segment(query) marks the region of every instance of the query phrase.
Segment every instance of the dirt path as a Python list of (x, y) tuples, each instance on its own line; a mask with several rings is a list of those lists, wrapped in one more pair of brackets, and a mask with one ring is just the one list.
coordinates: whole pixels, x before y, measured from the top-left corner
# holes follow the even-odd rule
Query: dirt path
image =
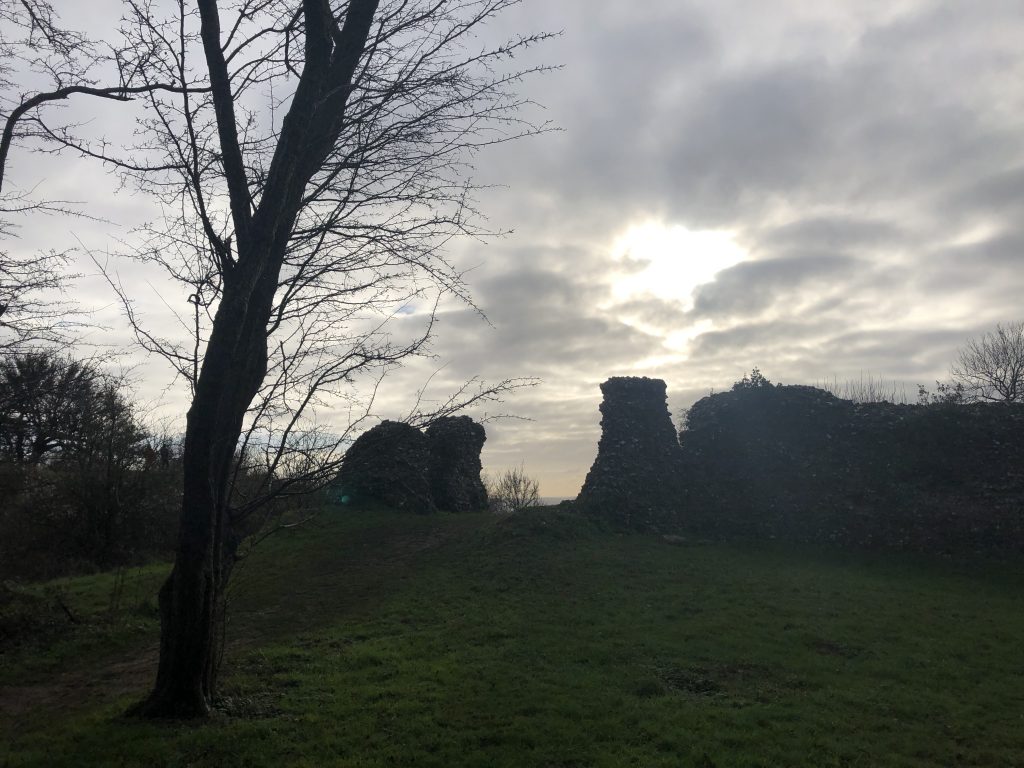
[(145, 647), (138, 649), (126, 658), (108, 659), (100, 664), (83, 669), (63, 671), (46, 680), (31, 684), (0, 686), (0, 717), (5, 729), (18, 730), (23, 722), (30, 720), (37, 721), (39, 712), (43, 710), (50, 714), (67, 713), (86, 707), (101, 706), (114, 701), (125, 695), (137, 693), (141, 696), (154, 674), (157, 656), (157, 644), (151, 643)]

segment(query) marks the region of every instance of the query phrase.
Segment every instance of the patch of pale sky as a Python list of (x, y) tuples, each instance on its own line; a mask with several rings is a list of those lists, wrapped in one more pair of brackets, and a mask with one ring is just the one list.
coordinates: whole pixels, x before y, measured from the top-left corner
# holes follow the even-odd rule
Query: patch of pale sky
[(681, 225), (651, 220), (631, 225), (616, 238), (611, 248), (614, 261), (619, 265), (626, 264), (629, 268), (624, 272), (613, 276), (612, 295), (616, 301), (652, 295), (662, 299), (678, 301), (686, 312), (693, 307), (692, 292), (700, 285), (712, 282), (717, 273), (746, 259), (748, 255), (736, 242), (733, 233), (725, 231), (693, 231)]

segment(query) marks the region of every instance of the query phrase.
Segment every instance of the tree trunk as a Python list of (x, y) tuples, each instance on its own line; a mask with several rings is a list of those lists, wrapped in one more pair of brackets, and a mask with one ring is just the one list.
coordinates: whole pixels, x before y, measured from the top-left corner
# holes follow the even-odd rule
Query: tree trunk
[(183, 460), (184, 478), (181, 519), (175, 566), (160, 592), (161, 646), (155, 691), (134, 710), (143, 716), (185, 718), (206, 716), (215, 693), (225, 588), (239, 540), (231, 526), (229, 505), (231, 466), (246, 412), (262, 383), (267, 371), (267, 326), (282, 264), (307, 183), (323, 163), (339, 137), (352, 82), (379, 0), (350, 0), (340, 28), (327, 0), (303, 0), (306, 29), (305, 61), (294, 99), (284, 120), (258, 208), (254, 213), (234, 116), (234, 105), (229, 73), (220, 39), (220, 24), (216, 0), (199, 0), (202, 39), (208, 67), (237, 247), (237, 259), (232, 263), (225, 243), (214, 243), (224, 250), (223, 294), (211, 328), (187, 421)]
[(157, 680), (152, 694), (132, 711), (147, 717), (190, 718), (207, 716), (215, 694), (225, 589), (239, 541), (231, 525), (228, 502), (230, 471), (245, 412), (266, 374), (266, 329), (273, 293), (267, 286), (276, 284), (277, 270), (263, 276), (255, 290), (247, 291), (244, 281), (227, 284), (188, 415), (183, 460), (184, 479), (180, 528), (174, 569), (160, 590), (161, 644)]

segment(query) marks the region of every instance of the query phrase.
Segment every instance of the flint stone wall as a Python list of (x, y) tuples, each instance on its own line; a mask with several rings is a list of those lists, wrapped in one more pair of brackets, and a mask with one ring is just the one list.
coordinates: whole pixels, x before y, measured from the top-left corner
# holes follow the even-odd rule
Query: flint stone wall
[(943, 553), (1024, 553), (1024, 406), (1005, 404), (936, 405), (857, 404), (807, 386), (776, 386), (724, 392), (701, 399), (690, 409), (687, 428), (679, 434), (683, 456), (679, 502), (685, 528), (712, 535), (780, 539)]
[(607, 519), (619, 527), (643, 530), (667, 530), (679, 526), (679, 482), (682, 456), (667, 405), (666, 384), (662, 380), (643, 377), (613, 377), (601, 384), (603, 399), (600, 407), (602, 432), (596, 457), (577, 500), (578, 506), (587, 513)]
[(405, 423), (385, 420), (359, 436), (346, 453), (338, 479), (344, 493), (356, 501), (375, 500), (397, 509), (419, 513), (430, 513), (436, 511), (428, 478), (429, 452), (427, 439), (421, 431)]
[(695, 403), (676, 442), (666, 406), (664, 381), (617, 377), (602, 384), (602, 433), (597, 456), (576, 503), (585, 511), (628, 529), (672, 531), (729, 539), (772, 539), (949, 554), (1024, 555), (1024, 404), (904, 405), (885, 403), (858, 404), (808, 386), (758, 386), (711, 395)]
[(481, 478), (482, 467), (480, 457), (486, 438), (485, 428), (467, 416), (441, 417), (426, 429), (429, 457), (428, 475), (431, 493), (435, 504), (438, 508), (454, 512), (472, 512), (486, 510), (488, 501), (487, 493)]
[(419, 513), (431, 513), (440, 509), (459, 512), (485, 510), (487, 505), (487, 496), (480, 476), (481, 470), (480, 453), (486, 438), (484, 428), (465, 416), (440, 418), (424, 432), (403, 422), (385, 421), (360, 435), (346, 453), (337, 480), (342, 495), (357, 501), (375, 500), (397, 509)]

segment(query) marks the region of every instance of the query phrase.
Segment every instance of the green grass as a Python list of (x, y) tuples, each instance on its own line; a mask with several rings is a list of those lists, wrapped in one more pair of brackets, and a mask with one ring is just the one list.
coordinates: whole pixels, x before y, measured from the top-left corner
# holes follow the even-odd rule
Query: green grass
[[(108, 661), (114, 653), (131, 654), (143, 641), (152, 639), (159, 626), (156, 593), (169, 568), (168, 564), (154, 564), (125, 570), (119, 573), (103, 573), (73, 578), (64, 578), (20, 588), (16, 591), (27, 599), (19, 606), (37, 626), (29, 638), (19, 637), (18, 643), (6, 648), (0, 645), (0, 687), (40, 681), (44, 676), (52, 676), (74, 665), (80, 669)], [(71, 619), (58, 606), (62, 603), (70, 613)]]
[[(19, 694), (23, 700), (0, 730), (0, 766), (617, 766), (1024, 766), (1024, 579), (1017, 564), (993, 565), (769, 546), (671, 545), (653, 536), (622, 536), (598, 531), (563, 513), (549, 512), (502, 520), (481, 516), (420, 517), (331, 509), (311, 525), (269, 539), (235, 576), (228, 666), (216, 717), (205, 726), (129, 721), (119, 715), (144, 689), (152, 672), (154, 620), (142, 599), (136, 624), (120, 630), (104, 619), (104, 577), (68, 581), (64, 586), (71, 607), (94, 619), (62, 641), (16, 649), (0, 668), (0, 698)], [(107, 635), (120, 643), (104, 657), (95, 640)], [(156, 585), (159, 568), (141, 572), (139, 584)], [(133, 658), (140, 670), (116, 677)]]

